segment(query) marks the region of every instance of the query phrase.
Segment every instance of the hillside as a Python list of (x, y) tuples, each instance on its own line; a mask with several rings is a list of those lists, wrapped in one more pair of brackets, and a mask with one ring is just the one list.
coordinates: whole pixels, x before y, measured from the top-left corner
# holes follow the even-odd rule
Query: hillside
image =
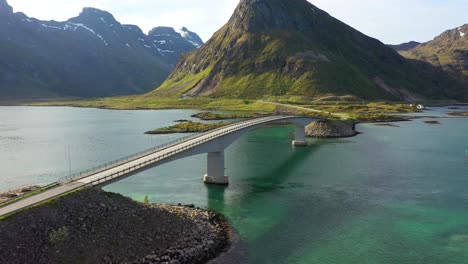
[(424, 43), (417, 47), (408, 51), (401, 52), (402, 55), (408, 58), (426, 62), (437, 67), (440, 67), (461, 79), (468, 80), (468, 23), (462, 26), (445, 32), (435, 38), (434, 40)]
[(181, 54), (200, 47), (203, 43), (199, 37), (185, 28), (179, 32), (158, 27), (152, 30), (150, 35), (145, 35), (139, 27), (132, 25), (122, 25), (110, 13), (92, 8), (85, 8), (78, 16), (63, 22), (37, 20), (19, 12), (15, 13), (5, 0), (0, 0), (0, 71), (0, 100), (6, 100), (63, 97), (95, 97), (136, 94), (148, 92), (164, 80), (175, 66)]
[(391, 44), (386, 45), (397, 51), (406, 51), (414, 48), (421, 44), (420, 42), (412, 41), (408, 42), (395, 45), (389, 45)]
[(336, 19), (305, 0), (241, 0), (230, 20), (201, 48), (184, 56), (166, 81), (148, 96), (171, 97), (183, 97), (202, 96), (230, 98), (260, 99), (270, 96), (283, 97), (300, 96), (312, 99), (332, 95), (345, 95), (352, 94), (364, 99), (416, 100), (420, 99), (468, 98), (468, 92), (462, 89), (460, 84), (441, 71), (429, 66), (410, 62), (382, 43), (359, 32)]

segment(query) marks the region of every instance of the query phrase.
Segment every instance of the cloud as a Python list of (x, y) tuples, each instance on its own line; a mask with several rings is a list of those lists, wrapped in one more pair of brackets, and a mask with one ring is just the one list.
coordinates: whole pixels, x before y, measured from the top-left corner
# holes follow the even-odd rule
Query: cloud
[[(399, 43), (411, 40), (426, 41), (431, 39), (445, 30), (457, 27), (467, 22), (466, 10), (468, 10), (468, 1), (464, 0), (378, 0), (308, 0), (346, 23), (368, 35), (377, 38), (386, 43)], [(230, 18), (230, 17), (239, 0), (173, 0), (169, 1), (153, 0), (45, 0), (38, 1), (25, 0), (8, 0), (16, 11), (22, 11), (31, 16), (41, 19), (65, 20), (78, 15), (83, 7), (94, 7), (111, 12), (121, 23), (135, 24), (147, 31), (156, 26), (167, 26), (178, 27), (185, 26), (199, 34), (205, 41)]]

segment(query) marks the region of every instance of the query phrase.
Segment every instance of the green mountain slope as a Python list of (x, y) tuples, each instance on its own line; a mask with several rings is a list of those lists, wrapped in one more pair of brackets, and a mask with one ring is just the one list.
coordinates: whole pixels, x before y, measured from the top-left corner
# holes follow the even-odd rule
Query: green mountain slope
[(460, 78), (468, 79), (468, 24), (463, 25), (463, 26), (444, 32), (433, 40), (428, 42), (408, 51), (401, 52), (402, 55), (408, 58), (427, 62), (435, 66), (440, 67), (456, 76)]
[(232, 17), (203, 47), (182, 57), (176, 68), (165, 82), (149, 95), (172, 97), (205, 96), (213, 97), (258, 99), (268, 96), (303, 96), (313, 98), (331, 95), (355, 95), (365, 99), (411, 100), (429, 98), (468, 98), (468, 92), (462, 89), (460, 84), (449, 77), (445, 73), (430, 66), (410, 62), (382, 43), (359, 32), (336, 19), (305, 0), (241, 0)]

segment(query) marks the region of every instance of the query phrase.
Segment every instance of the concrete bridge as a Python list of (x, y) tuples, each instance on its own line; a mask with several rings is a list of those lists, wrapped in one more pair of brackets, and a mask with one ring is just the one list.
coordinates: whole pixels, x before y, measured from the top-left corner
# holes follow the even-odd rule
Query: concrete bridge
[(305, 126), (312, 122), (323, 120), (318, 118), (287, 116), (272, 116), (253, 119), (225, 126), (202, 134), (196, 135), (173, 144), (153, 149), (149, 152), (137, 154), (122, 161), (116, 162), (92, 171), (80, 173), (60, 179), (56, 186), (52, 188), (33, 196), (28, 197), (6, 206), (0, 208), (0, 217), (9, 214), (79, 189), (95, 186), (103, 186), (123, 179), (145, 170), (176, 160), (195, 155), (207, 153), (207, 173), (203, 178), (204, 182), (210, 184), (229, 184), (229, 178), (225, 174), (224, 150), (243, 135), (258, 128), (266, 125), (290, 123), (296, 125), (295, 138), (291, 143), (295, 146), (306, 146)]

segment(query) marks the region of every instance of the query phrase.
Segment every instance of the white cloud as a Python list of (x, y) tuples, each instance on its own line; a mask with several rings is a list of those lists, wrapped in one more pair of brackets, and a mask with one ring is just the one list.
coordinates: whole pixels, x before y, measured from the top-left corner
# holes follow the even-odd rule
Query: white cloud
[[(314, 4), (359, 30), (386, 43), (398, 43), (411, 40), (426, 41), (431, 39), (445, 30), (459, 26), (467, 22), (466, 10), (468, 10), (468, 1), (464, 0), (378, 0), (309, 0)], [(172, 0), (168, 1), (164, 0), (49, 0), (35, 1), (31, 0), (8, 0), (15, 10), (25, 12), (27, 15), (46, 20), (64, 20), (77, 15), (83, 7), (94, 7), (111, 12), (121, 23), (136, 24), (146, 31), (156, 26), (167, 26), (178, 27), (185, 26), (198, 33), (205, 41), (230, 18), (230, 17), (239, 0)]]

